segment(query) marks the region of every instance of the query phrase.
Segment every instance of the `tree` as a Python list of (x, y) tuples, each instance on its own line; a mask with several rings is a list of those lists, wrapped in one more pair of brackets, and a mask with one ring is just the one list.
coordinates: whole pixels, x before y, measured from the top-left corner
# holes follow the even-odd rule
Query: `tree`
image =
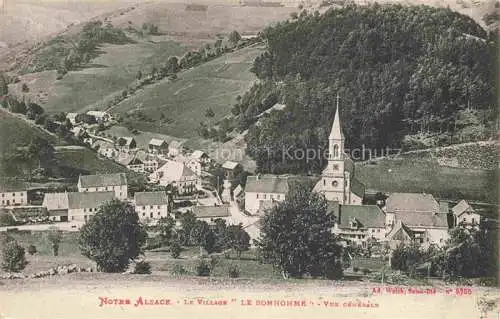
[(231, 32), (228, 37), (229, 42), (234, 46), (242, 39), (240, 34), (235, 30)]
[(189, 211), (181, 215), (180, 220), (181, 229), (180, 232), (180, 238), (182, 245), (187, 246), (193, 245), (192, 234), (192, 232), (195, 227), (197, 221), (196, 217), (193, 212)]
[(236, 250), (238, 258), (241, 258), (241, 253), (249, 249), (250, 247), (250, 237), (248, 233), (243, 229), (241, 224), (239, 225), (232, 225), (228, 227), (229, 239), (229, 244), (230, 248)]
[(396, 270), (400, 270), (407, 273), (411, 276), (415, 274), (416, 267), (424, 261), (423, 252), (420, 248), (419, 243), (413, 242), (409, 244), (399, 244), (396, 248), (392, 253), (391, 260), (391, 268)]
[(27, 84), (25, 83), (23, 83), (22, 86), (22, 92), (29, 92), (29, 88)]
[(4, 96), (8, 94), (8, 83), (3, 73), (0, 73), (0, 96)]
[(327, 202), (323, 195), (313, 192), (301, 185), (295, 185), (284, 201), (269, 211), (262, 217), (260, 226), (261, 236), (257, 242), (261, 255), (265, 262), (271, 263), (275, 267), (280, 270), (285, 278), (290, 276), (299, 278), (306, 274), (316, 277), (336, 278), (341, 276), (342, 269), (340, 259), (341, 249), (332, 233), (332, 228), (334, 227), (335, 217), (327, 211)]
[(62, 240), (62, 231), (55, 227), (50, 227), (46, 237), (48, 241), (51, 245), (53, 253), (54, 256), (58, 256), (59, 248), (60, 244)]
[(102, 206), (96, 214), (88, 221), (83, 226), (80, 233), (79, 243), (82, 254), (87, 257), (96, 262), (99, 270), (106, 272), (121, 272), (126, 268), (130, 260), (136, 258), (143, 252), (142, 248), (147, 238), (147, 232), (139, 222), (138, 216), (131, 205), (117, 200), (114, 200)]
[(193, 229), (192, 230), (192, 236), (194, 243), (200, 246), (200, 253), (202, 250), (202, 248), (206, 250), (209, 255), (215, 251), (215, 236), (213, 232), (207, 222), (203, 221), (197, 220)]
[(25, 257), (25, 249), (21, 246), (14, 240), (8, 240), (5, 244), (4, 248), (2, 250), (2, 261), (1, 266), (3, 270), (11, 272), (18, 272), (24, 269), (28, 263)]
[(170, 247), (170, 251), (172, 258), (176, 259), (179, 257), (182, 250), (182, 248), (178, 239), (174, 239), (171, 244)]
[(158, 222), (156, 226), (157, 230), (162, 242), (162, 244), (167, 245), (169, 245), (174, 237), (175, 233), (174, 234), (175, 220), (170, 216), (162, 218), (158, 221)]
[(213, 108), (208, 108), (205, 112), (205, 117), (209, 117), (210, 118), (215, 116), (215, 114), (213, 110), (211, 109)]

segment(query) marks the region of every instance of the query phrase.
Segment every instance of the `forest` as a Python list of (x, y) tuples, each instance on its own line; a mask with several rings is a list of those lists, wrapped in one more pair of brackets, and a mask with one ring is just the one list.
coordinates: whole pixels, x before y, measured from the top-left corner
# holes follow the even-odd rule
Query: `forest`
[[(292, 19), (267, 28), (259, 35), (267, 44), (267, 51), (255, 60), (252, 70), (260, 80), (238, 102), (232, 109), (240, 131), (250, 129), (246, 137), (248, 154), (256, 160), (259, 171), (275, 173), (320, 171), (322, 164), (319, 159), (307, 162), (303, 159), (283, 161), (283, 149), (290, 151), (309, 148), (325, 149), (335, 110), (336, 96), (340, 97), (340, 111), (347, 149), (366, 147), (372, 149), (393, 148), (414, 149), (487, 139), (495, 134), (495, 84), (497, 35), (488, 33), (471, 18), (448, 9), (423, 6), (381, 5), (375, 4), (370, 6), (349, 6), (339, 9), (331, 9), (324, 14), (303, 12)], [(261, 115), (276, 103), (286, 104), (286, 108)]]

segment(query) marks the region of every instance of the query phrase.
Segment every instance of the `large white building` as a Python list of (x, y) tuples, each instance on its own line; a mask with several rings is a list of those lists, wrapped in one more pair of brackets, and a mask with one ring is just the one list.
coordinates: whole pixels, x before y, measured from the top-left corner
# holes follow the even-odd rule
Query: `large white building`
[(255, 214), (263, 211), (271, 206), (273, 202), (279, 202), (284, 201), (289, 190), (288, 179), (287, 177), (271, 175), (258, 175), (256, 176), (248, 176), (245, 191), (245, 210), (251, 214)]
[(4, 187), (0, 186), (0, 206), (13, 206), (24, 205), (28, 204), (28, 194), (26, 189), (15, 187)]
[(111, 191), (106, 192), (92, 192), (82, 193), (76, 192), (66, 193), (68, 197), (68, 220), (71, 222), (86, 222), (92, 216), (97, 213), (101, 206), (115, 199), (115, 193)]
[(339, 112), (338, 99), (337, 97), (337, 106), (331, 132), (329, 136), (328, 162), (326, 168), (322, 171), (321, 180), (314, 186), (314, 191), (324, 194), (328, 201), (336, 201), (342, 205), (361, 205), (364, 197), (364, 185), (355, 178), (355, 167), (353, 162), (345, 152), (344, 149), (345, 138), (342, 132)]
[(121, 200), (127, 199), (128, 195), (127, 178), (125, 173), (118, 173), (114, 174), (86, 175), (80, 175), (78, 182), (78, 192), (105, 192), (110, 191), (114, 192), (115, 197)]
[(158, 219), (168, 217), (172, 209), (172, 202), (168, 194), (163, 191), (156, 191), (152, 192), (135, 192), (134, 197), (135, 210), (138, 215), (140, 219)]
[(149, 175), (150, 180), (159, 183), (159, 185), (166, 186), (170, 184), (177, 188), (177, 190), (180, 195), (187, 194), (194, 192), (196, 188), (200, 181), (197, 175), (183, 163), (173, 161), (169, 161), (166, 163), (156, 171)]

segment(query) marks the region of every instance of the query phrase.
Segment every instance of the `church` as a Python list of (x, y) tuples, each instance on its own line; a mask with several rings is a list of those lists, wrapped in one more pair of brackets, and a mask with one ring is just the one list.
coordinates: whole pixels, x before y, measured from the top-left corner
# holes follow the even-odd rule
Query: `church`
[(337, 98), (337, 104), (332, 128), (329, 137), (328, 162), (326, 167), (321, 174), (321, 178), (315, 186), (313, 191), (322, 193), (328, 201), (335, 201), (342, 205), (362, 205), (365, 190), (364, 185), (355, 178), (355, 165), (351, 158), (346, 154), (344, 149), (345, 143), (345, 138), (341, 126), (339, 111), (339, 103)]

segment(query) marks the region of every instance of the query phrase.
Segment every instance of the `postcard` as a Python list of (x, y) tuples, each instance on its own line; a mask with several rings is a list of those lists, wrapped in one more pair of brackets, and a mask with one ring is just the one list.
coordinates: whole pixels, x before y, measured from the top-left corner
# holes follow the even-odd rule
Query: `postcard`
[(467, 318), (500, 319), (498, 180), (498, 53), (500, 2), (496, 0), (409, 0), (403, 1), (329, 0), (0, 0), (0, 319), (109, 318)]

